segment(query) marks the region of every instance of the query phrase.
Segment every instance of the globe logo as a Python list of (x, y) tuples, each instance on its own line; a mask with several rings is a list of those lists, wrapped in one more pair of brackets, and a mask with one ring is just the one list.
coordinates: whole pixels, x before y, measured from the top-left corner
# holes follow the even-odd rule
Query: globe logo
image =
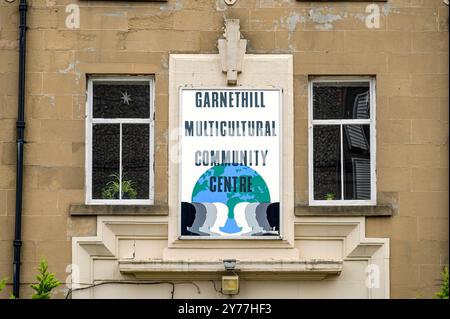
[(235, 213), (235, 209), (238, 204), (243, 203), (270, 203), (270, 193), (266, 183), (262, 177), (253, 169), (247, 166), (239, 165), (234, 166), (214, 166), (209, 169), (199, 178), (194, 187), (192, 194), (192, 203), (221, 203), (225, 204), (228, 210), (227, 220), (223, 226), (219, 228), (221, 232), (232, 234), (240, 232), (243, 229), (236, 224)]

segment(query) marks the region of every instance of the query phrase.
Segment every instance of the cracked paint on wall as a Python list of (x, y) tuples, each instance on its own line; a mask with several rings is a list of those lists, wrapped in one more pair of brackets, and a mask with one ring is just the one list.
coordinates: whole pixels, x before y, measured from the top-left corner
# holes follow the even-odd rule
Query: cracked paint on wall
[(333, 22), (344, 19), (342, 18), (344, 17), (338, 14), (333, 14), (329, 12), (332, 11), (325, 7), (326, 8), (314, 9), (309, 10), (308, 15), (309, 13), (309, 19), (317, 24), (315, 29), (326, 30), (330, 30), (334, 28), (333, 23)]
[(306, 18), (296, 12), (293, 12), (285, 19), (286, 23), (286, 27), (289, 32), (294, 32), (296, 28), (298, 23), (304, 23), (306, 22)]
[[(293, 33), (298, 30), (299, 24), (313, 23), (314, 29), (322, 31), (329, 31), (335, 29), (335, 22), (345, 20), (349, 18), (357, 19), (363, 23), (366, 22), (371, 13), (365, 11), (366, 6), (362, 6), (360, 12), (351, 7), (354, 11), (349, 13), (348, 8), (340, 8), (338, 12), (335, 8), (325, 7), (319, 7), (310, 9), (306, 8), (299, 10), (294, 10), (290, 12), (288, 16), (283, 16), (273, 21), (274, 31), (279, 31), (279, 28), (288, 31), (288, 48), (291, 50), (296, 50), (295, 45), (291, 42)], [(380, 6), (381, 15), (385, 17), (392, 13), (400, 13), (400, 11), (392, 8), (391, 4), (388, 3)]]
[[(317, 7), (319, 8), (305, 9), (298, 11), (293, 11), (287, 16), (282, 17), (279, 19), (274, 20), (274, 30), (278, 32), (278, 26), (285, 29), (290, 33), (291, 33), (297, 30), (298, 24), (304, 24), (312, 21), (315, 25), (315, 29), (320, 30), (333, 30), (335, 26), (335, 22), (350, 18), (354, 18), (364, 23), (370, 14), (365, 11), (365, 7), (359, 12), (348, 12), (345, 8), (337, 12), (337, 11), (332, 8), (326, 7)], [(380, 6), (380, 10), (385, 17), (392, 13), (399, 13), (399, 10), (393, 10), (391, 4), (387, 3), (387, 4)]]

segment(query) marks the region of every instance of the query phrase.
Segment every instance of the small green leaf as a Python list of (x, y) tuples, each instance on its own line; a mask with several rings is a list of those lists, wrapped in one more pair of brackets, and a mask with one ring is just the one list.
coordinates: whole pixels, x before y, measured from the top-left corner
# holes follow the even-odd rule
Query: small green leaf
[(444, 269), (442, 273), (441, 274), (442, 278), (441, 291), (435, 294), (438, 299), (449, 299), (449, 271), (448, 267), (444, 267)]
[(5, 288), (7, 280), (7, 278), (4, 278), (0, 280), (0, 292)]

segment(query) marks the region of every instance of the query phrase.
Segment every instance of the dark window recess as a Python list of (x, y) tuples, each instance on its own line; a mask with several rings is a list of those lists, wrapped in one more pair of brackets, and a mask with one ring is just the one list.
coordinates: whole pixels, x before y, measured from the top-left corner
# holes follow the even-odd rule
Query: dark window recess
[(370, 125), (343, 125), (344, 133), (343, 139), (344, 179), (344, 200), (370, 200), (371, 196), (370, 141)]
[(314, 180), (314, 197), (316, 200), (337, 199), (341, 199), (341, 169), (340, 134), (340, 125), (319, 125), (314, 126), (313, 133), (314, 138), (313, 143)]
[(122, 183), (124, 187), (129, 188), (130, 192), (123, 192), (123, 199), (149, 199), (149, 124), (122, 124), (122, 178), (123, 179)]
[(120, 167), (120, 124), (94, 124), (92, 132), (92, 199), (99, 199), (119, 199), (119, 192), (106, 191), (114, 188), (114, 181), (118, 178)]
[(370, 119), (370, 88), (368, 82), (341, 83), (329, 82), (323, 83), (314, 83), (313, 88), (313, 120), (348, 119)]
[(96, 81), (93, 85), (93, 118), (150, 118), (150, 87), (148, 82), (131, 81), (127, 82), (123, 81), (106, 82)]

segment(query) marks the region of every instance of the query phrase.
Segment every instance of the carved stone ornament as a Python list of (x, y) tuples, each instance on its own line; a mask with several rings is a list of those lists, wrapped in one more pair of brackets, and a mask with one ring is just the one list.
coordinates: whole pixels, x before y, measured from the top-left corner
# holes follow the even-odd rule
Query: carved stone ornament
[(225, 0), (225, 3), (230, 6), (235, 4), (237, 0)]
[(227, 85), (237, 85), (237, 81), (238, 73), (242, 73), (242, 66), (247, 44), (247, 40), (241, 39), (239, 19), (227, 19), (225, 22), (225, 26), (224, 39), (218, 39), (218, 47), (221, 58), (222, 71), (227, 74)]

